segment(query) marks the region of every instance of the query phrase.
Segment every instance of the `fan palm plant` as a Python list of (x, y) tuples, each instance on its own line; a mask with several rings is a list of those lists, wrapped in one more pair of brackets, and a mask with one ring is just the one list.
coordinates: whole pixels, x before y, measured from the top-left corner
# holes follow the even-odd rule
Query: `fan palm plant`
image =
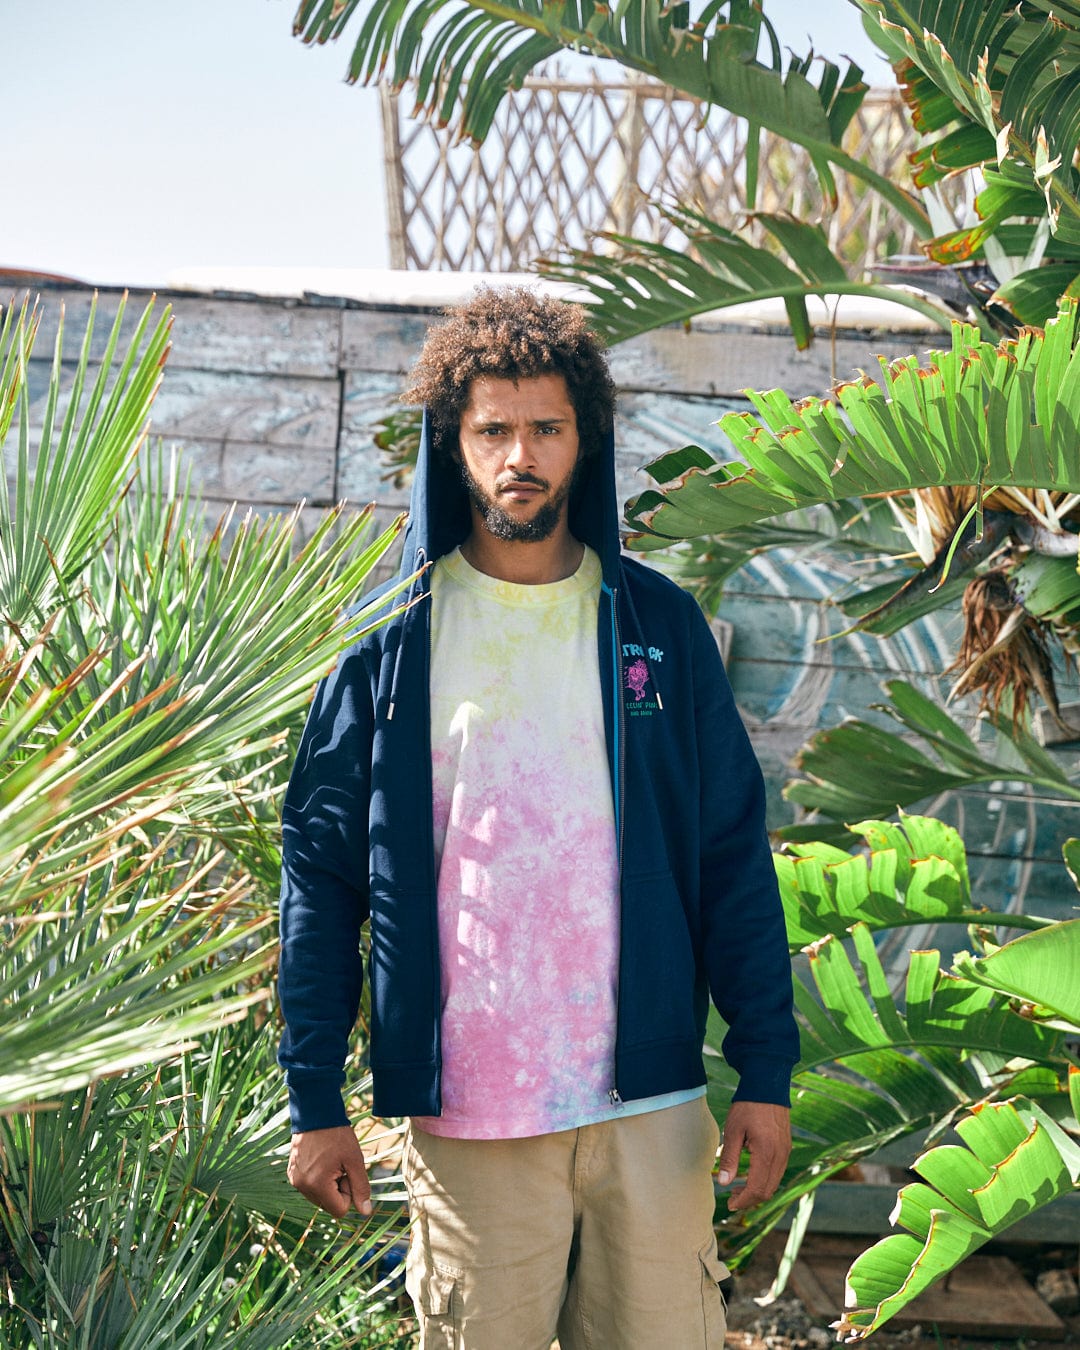
[(355, 1276), (381, 1255), (393, 1205), (371, 1226), (345, 1235), (319, 1226), (282, 1177), (288, 1134), (267, 1014), (274, 950), (271, 920), (277, 864), (276, 812), (299, 719), (316, 680), (367, 621), (356, 597), (399, 526), (373, 537), (371, 512), (330, 512), (305, 545), (296, 540), (297, 513), (265, 521), (227, 518), (210, 530), (173, 457), (146, 445), (149, 410), (167, 352), (169, 317), (144, 312), (127, 351), (120, 353), (122, 305), (96, 368), (91, 364), (94, 317), (69, 367), (60, 326), (37, 439), (31, 434), (29, 365), (38, 319), (29, 304), (7, 310), (0, 325), (0, 441), (5, 449), (0, 544), (0, 930), (0, 1343), (16, 1345), (128, 1346), (340, 1344), (366, 1317)]

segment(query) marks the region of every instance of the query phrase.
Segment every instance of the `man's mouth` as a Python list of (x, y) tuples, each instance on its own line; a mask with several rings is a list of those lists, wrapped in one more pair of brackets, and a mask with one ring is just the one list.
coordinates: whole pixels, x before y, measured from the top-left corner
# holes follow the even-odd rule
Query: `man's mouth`
[(518, 496), (527, 497), (547, 490), (548, 485), (541, 480), (530, 478), (520, 478), (511, 480), (497, 486), (498, 495)]

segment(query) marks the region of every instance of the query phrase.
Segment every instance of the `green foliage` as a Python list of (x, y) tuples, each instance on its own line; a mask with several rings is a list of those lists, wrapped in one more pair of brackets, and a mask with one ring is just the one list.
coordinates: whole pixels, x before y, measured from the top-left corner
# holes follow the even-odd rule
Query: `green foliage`
[[(844, 74), (833, 63), (793, 56), (783, 72), (779, 45), (769, 22), (752, 0), (718, 0), (691, 19), (687, 7), (643, 0), (611, 6), (581, 0), (577, 3), (490, 3), (480, 0), (462, 6), (442, 0), (413, 0), (405, 5), (388, 0), (300, 0), (293, 30), (307, 42), (338, 40), (355, 19), (359, 26), (348, 70), (349, 81), (389, 78), (396, 87), (415, 79), (417, 112), (446, 124), (457, 118), (461, 134), (480, 143), (488, 133), (500, 102), (537, 65), (564, 48), (585, 52), (653, 77), (691, 97), (722, 106), (808, 150), (828, 201), (835, 197), (834, 165), (867, 181), (909, 219), (925, 228), (927, 215), (910, 195), (842, 150), (843, 135), (858, 110), (866, 90), (859, 67), (849, 64)], [(756, 58), (761, 34), (767, 36), (771, 57), (768, 65)]]
[[(796, 767), (806, 776), (786, 784), (785, 797), (810, 811), (817, 811), (838, 822), (852, 821), (867, 810), (883, 814), (911, 806), (942, 791), (998, 781), (1031, 784), (1066, 799), (1080, 801), (1080, 786), (1071, 780), (1025, 728), (998, 714), (993, 719), (999, 745), (995, 755), (982, 750), (944, 709), (904, 681), (888, 681), (885, 686), (890, 701), (877, 707), (908, 732), (898, 734), (859, 719), (849, 719), (837, 727), (815, 733), (796, 758)], [(795, 840), (806, 835), (818, 837), (829, 833), (828, 827), (812, 826), (783, 828), (780, 836)], [(917, 736), (926, 750), (911, 742)]]
[[(780, 391), (752, 395), (757, 414), (729, 414), (721, 423), (742, 463), (724, 465), (696, 446), (670, 452), (649, 467), (659, 487), (627, 504), (641, 550), (692, 540), (680, 562), (715, 599), (723, 580), (747, 555), (814, 533), (807, 511), (850, 512), (849, 500), (890, 494), (915, 513), (924, 571), (896, 605), (880, 586), (846, 603), (866, 627), (886, 633), (957, 594), (950, 568), (973, 570), (1008, 545), (1002, 567), (1017, 591), (1017, 615), (1044, 623), (1074, 647), (1080, 587), (1070, 547), (1080, 493), (1076, 451), (1080, 421), (1076, 296), (1080, 274), (1080, 9), (1043, 0), (1017, 7), (1002, 0), (854, 0), (870, 32), (896, 63), (921, 140), (914, 167), (920, 188), (977, 165), (983, 176), (977, 218), (935, 237), (920, 202), (844, 152), (843, 136), (862, 99), (861, 72), (824, 63), (814, 84), (809, 59), (758, 61), (759, 16), (742, 0), (707, 5), (692, 23), (685, 7), (645, 1), (617, 6), (301, 0), (296, 29), (321, 42), (361, 20), (350, 77), (418, 78), (418, 108), (482, 140), (503, 97), (539, 60), (565, 46), (607, 57), (750, 120), (746, 206), (753, 207), (757, 127), (808, 150), (829, 209), (838, 171), (854, 176), (913, 224), (930, 256), (945, 266), (980, 258), (1000, 283), (925, 368), (913, 357), (883, 368), (881, 385), (866, 378), (839, 385), (830, 398), (794, 402)], [(851, 837), (838, 827), (802, 826), (799, 847), (778, 863), (793, 943), (808, 946), (809, 975), (796, 985), (804, 1058), (795, 1084), (796, 1147), (780, 1193), (741, 1221), (731, 1241), (740, 1259), (795, 1201), (805, 1226), (815, 1187), (853, 1159), (915, 1132), (943, 1133), (955, 1119), (965, 1147), (932, 1148), (918, 1163), (927, 1181), (902, 1198), (900, 1220), (910, 1231), (870, 1250), (850, 1274), (856, 1301), (844, 1331), (859, 1339), (991, 1234), (1076, 1183), (1076, 1145), (1055, 1119), (1080, 1103), (1075, 1073), (1066, 1090), (1062, 1014), (1074, 1011), (1060, 973), (1076, 967), (1071, 927), (987, 912), (971, 891), (960, 841), (943, 827), (908, 816), (901, 826), (867, 820), (945, 788), (998, 778), (1046, 786), (1069, 798), (1079, 793), (1025, 729), (992, 712), (1003, 753), (986, 753), (946, 713), (907, 685), (891, 685), (889, 709), (905, 737), (859, 721), (817, 736), (801, 757), (808, 780), (787, 790), (793, 800), (855, 825), (870, 854), (851, 859), (811, 833)], [(799, 346), (810, 340), (806, 296), (886, 290), (850, 280), (814, 221), (764, 220), (776, 250), (758, 248), (684, 203), (670, 212), (692, 243), (690, 254), (614, 235), (610, 257), (576, 254), (545, 269), (589, 288), (597, 325), (616, 340), (746, 299), (782, 295)], [(940, 921), (971, 923), (981, 944), (987, 928), (1025, 921), (1038, 930), (945, 973), (935, 952), (912, 953), (900, 999), (874, 949), (873, 930)], [(957, 488), (959, 517), (941, 516), (944, 539), (923, 528), (931, 494)], [(718, 1056), (709, 1056), (711, 1102), (722, 1116), (734, 1084)], [(997, 488), (1008, 498), (991, 536), (982, 509)], [(1050, 979), (1036, 978), (1036, 950), (1050, 950)], [(1064, 854), (1075, 878), (1080, 858), (1072, 840)], [(1011, 339), (995, 347), (986, 338), (1004, 329)], [(1017, 333), (1017, 321), (1047, 328)]]
[(284, 1178), (289, 1126), (274, 1060), (273, 1030), (247, 1021), (216, 1036), (212, 1046), (158, 1069), (132, 1072), (63, 1098), (49, 1110), (0, 1119), (0, 1159), (3, 1169), (0, 1235), (10, 1296), (0, 1307), (0, 1340), (4, 1345), (106, 1347), (117, 1350), (165, 1350), (177, 1346), (307, 1347), (340, 1345), (367, 1325), (365, 1304), (352, 1298), (400, 1225), (394, 1186), (375, 1182), (376, 1215), (362, 1224), (354, 1215), (339, 1225), (319, 1218)]
[[(987, 910), (973, 901), (964, 847), (956, 830), (928, 817), (905, 816), (899, 826), (879, 819), (854, 826), (866, 849), (853, 854), (818, 842), (775, 856), (792, 948), (805, 950), (808, 969), (794, 980), (802, 1056), (794, 1077), (792, 1107), (794, 1145), (788, 1170), (774, 1198), (723, 1227), (729, 1260), (740, 1264), (796, 1201), (804, 1229), (817, 1187), (855, 1160), (907, 1139), (939, 1136), (952, 1126), (982, 1161), (978, 1184), (987, 1189), (970, 1194), (972, 1171), (951, 1143), (930, 1149), (914, 1166), (942, 1195), (933, 1198), (924, 1185), (902, 1191), (899, 1222), (918, 1238), (890, 1238), (860, 1257), (850, 1276), (860, 1304), (847, 1333), (865, 1335), (972, 1250), (1031, 1209), (1065, 1192), (1076, 1183), (1080, 1154), (1067, 1096), (1075, 1077), (1065, 1043), (1075, 1001), (1068, 975), (1080, 957), (1080, 921), (1061, 923)], [(873, 933), (924, 922), (968, 923), (987, 954), (958, 958), (951, 971), (942, 971), (937, 951), (912, 952), (901, 981), (882, 966)], [(718, 1057), (708, 1056), (710, 1101), (722, 1116), (735, 1078)], [(1019, 1139), (994, 1158), (986, 1139), (1001, 1135), (1018, 1111), (1027, 1121), (1022, 1161), (1012, 1155)], [(989, 933), (1008, 925), (1036, 928), (1002, 947), (989, 945)], [(1038, 1100), (1015, 1099), (1010, 1106), (987, 1105), (1022, 1086)], [(713, 1027), (708, 1042), (716, 1047), (723, 1032)], [(1039, 1018), (1037, 1004), (1053, 1010), (1054, 1016)], [(1006, 1122), (988, 1133), (989, 1122)]]
[(355, 601), (399, 526), (373, 538), (371, 513), (329, 513), (304, 544), (298, 538), (299, 512), (267, 520), (225, 518), (211, 529), (172, 461), (144, 449), (148, 412), (166, 351), (169, 318), (143, 314), (126, 355), (118, 350), (123, 307), (95, 367), (92, 320), (73, 365), (58, 338), (43, 406), (40, 447), (32, 451), (29, 364), (38, 319), (26, 305), (7, 312), (0, 327), (0, 434), (8, 492), (0, 542), (0, 1190), (0, 1344), (48, 1347), (289, 1346), (335, 1345), (364, 1332), (370, 1298), (359, 1275), (380, 1255), (399, 1213), (394, 1200), (364, 1229), (323, 1225), (283, 1178), (284, 1094), (266, 1018), (275, 949), (270, 919), (279, 864), (276, 819), (294, 735), (315, 682), (372, 618)]
[(664, 488), (645, 492), (627, 503), (627, 521), (661, 542), (720, 532), (821, 503), (870, 494), (952, 485), (976, 485), (988, 492), (994, 484), (1080, 492), (1080, 463), (1074, 451), (1080, 431), (1080, 356), (1077, 302), (1069, 301), (1044, 333), (1029, 332), (995, 346), (981, 341), (972, 326), (954, 323), (952, 350), (931, 352), (924, 367), (913, 357), (882, 365), (882, 384), (866, 378), (838, 386), (832, 399), (809, 398), (796, 403), (780, 391), (751, 395), (757, 413), (726, 413), (719, 423), (743, 462), (721, 463), (697, 446), (671, 452), (645, 467)]
[(544, 276), (585, 288), (592, 298), (596, 325), (609, 341), (619, 342), (672, 322), (688, 323), (692, 317), (734, 305), (775, 297), (783, 298), (797, 349), (810, 346), (813, 332), (807, 306), (808, 296), (861, 295), (896, 301), (943, 325), (946, 321), (939, 309), (910, 293), (849, 279), (842, 261), (830, 250), (822, 227), (778, 214), (755, 213), (751, 218), (763, 226), (779, 249), (753, 245), (736, 232), (684, 207), (660, 208), (663, 215), (689, 240), (689, 250), (604, 232), (598, 238), (614, 248), (605, 253), (578, 253), (564, 261), (542, 261), (538, 267)]

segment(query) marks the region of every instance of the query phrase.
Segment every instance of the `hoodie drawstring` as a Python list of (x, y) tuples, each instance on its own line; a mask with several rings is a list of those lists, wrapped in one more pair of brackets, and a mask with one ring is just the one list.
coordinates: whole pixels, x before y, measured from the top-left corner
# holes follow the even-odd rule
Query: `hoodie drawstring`
[(420, 546), (415, 553), (416, 572), (408, 592), (395, 656), (387, 714), (387, 721), (392, 720), (394, 715), (403, 650), (413, 621), (413, 609), (420, 596), (416, 595), (417, 587), (422, 587), (422, 579), (427, 566), (426, 551)]

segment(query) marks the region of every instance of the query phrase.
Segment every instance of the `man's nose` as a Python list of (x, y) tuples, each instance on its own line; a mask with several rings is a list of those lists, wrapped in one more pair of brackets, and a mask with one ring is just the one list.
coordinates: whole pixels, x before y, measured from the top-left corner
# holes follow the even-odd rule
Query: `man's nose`
[(532, 453), (527, 433), (522, 432), (513, 434), (506, 451), (505, 462), (507, 466), (517, 469), (525, 468), (532, 464)]

